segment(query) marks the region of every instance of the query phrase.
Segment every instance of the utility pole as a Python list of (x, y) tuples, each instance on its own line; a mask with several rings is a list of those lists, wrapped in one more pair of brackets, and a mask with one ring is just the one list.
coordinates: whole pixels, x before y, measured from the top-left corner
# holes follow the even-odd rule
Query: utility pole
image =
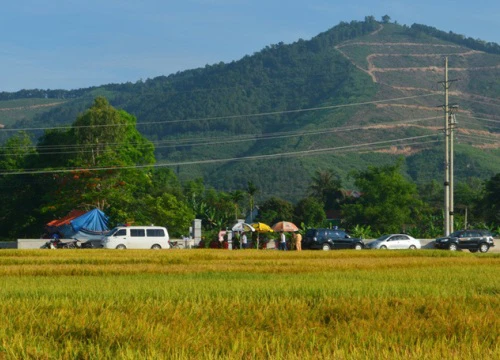
[(444, 197), (444, 235), (447, 236), (451, 233), (449, 232), (450, 228), (450, 183), (449, 160), (449, 140), (450, 136), (449, 127), (449, 112), (448, 93), (449, 89), (448, 74), (448, 57), (445, 57), (445, 78), (444, 82), (445, 94), (445, 103), (444, 107), (445, 113), (445, 129), (444, 127), (445, 135), (445, 173), (444, 188), (445, 192)]
[(444, 183), (444, 235), (447, 236), (454, 231), (454, 185), (453, 172), (454, 174), (453, 164), (454, 156), (453, 158), (454, 145), (453, 140), (456, 121), (453, 110), (459, 107), (455, 105), (450, 106), (449, 101), (449, 84), (457, 80), (448, 80), (448, 57), (445, 57), (445, 79), (443, 83), (445, 92), (444, 114), (445, 118), (444, 124), (445, 142), (445, 157), (444, 166), (445, 170)]
[(456, 118), (453, 112), (459, 106), (452, 106), (448, 108), (450, 113), (449, 118), (449, 123), (450, 137), (449, 135), (450, 153), (449, 174), (450, 184), (449, 197), (450, 195), (449, 206), (449, 232), (452, 233), (454, 232), (454, 133), (456, 122)]

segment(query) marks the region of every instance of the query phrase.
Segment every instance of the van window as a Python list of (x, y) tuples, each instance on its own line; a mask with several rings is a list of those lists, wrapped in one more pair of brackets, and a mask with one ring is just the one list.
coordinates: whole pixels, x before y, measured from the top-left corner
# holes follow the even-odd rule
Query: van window
[(119, 230), (115, 232), (113, 236), (124, 236), (128, 235), (126, 233), (126, 229), (119, 229)]
[(163, 237), (165, 236), (164, 231), (163, 229), (147, 229), (147, 236), (150, 237)]
[(145, 237), (145, 230), (143, 229), (130, 229), (131, 231), (131, 237)]

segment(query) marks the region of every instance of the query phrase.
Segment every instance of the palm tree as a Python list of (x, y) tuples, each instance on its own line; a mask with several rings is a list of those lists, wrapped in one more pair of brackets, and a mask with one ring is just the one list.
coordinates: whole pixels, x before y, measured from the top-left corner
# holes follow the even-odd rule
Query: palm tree
[(325, 208), (333, 207), (334, 204), (339, 202), (343, 198), (343, 194), (341, 184), (341, 180), (336, 176), (332, 170), (317, 170), (312, 178), (312, 182), (309, 188), (310, 192), (310, 195), (318, 200), (323, 204)]
[(254, 196), (259, 190), (256, 186), (252, 181), (248, 181), (247, 186), (247, 192), (249, 196), (250, 206), (250, 222), (253, 222), (253, 218), (254, 200)]
[(235, 220), (239, 219), (238, 218), (238, 214), (239, 202), (244, 199), (244, 192), (241, 190), (237, 190), (233, 191), (229, 194), (232, 201), (234, 205), (235, 216)]

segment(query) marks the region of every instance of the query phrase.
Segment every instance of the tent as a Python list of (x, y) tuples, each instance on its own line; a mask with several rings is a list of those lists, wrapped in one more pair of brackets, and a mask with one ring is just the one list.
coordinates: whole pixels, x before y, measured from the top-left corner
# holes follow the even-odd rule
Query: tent
[(108, 215), (96, 208), (88, 212), (84, 212), (79, 210), (73, 210), (64, 218), (47, 223), (47, 229), (49, 233), (60, 233), (65, 238), (76, 238), (83, 241), (90, 240), (97, 240), (101, 239), (102, 235), (108, 231), (109, 231), (108, 224)]

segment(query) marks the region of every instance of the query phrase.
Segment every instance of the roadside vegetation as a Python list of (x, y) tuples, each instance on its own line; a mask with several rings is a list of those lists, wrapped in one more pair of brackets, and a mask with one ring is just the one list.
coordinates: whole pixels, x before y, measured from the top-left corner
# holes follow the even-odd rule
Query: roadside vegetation
[[(201, 219), (207, 247), (216, 238), (219, 231), (233, 225), (237, 219), (245, 218), (256, 205), (260, 209), (253, 220), (271, 224), (284, 220), (293, 221), (305, 232), (308, 228), (339, 226), (358, 236), (373, 238), (388, 232), (406, 232), (418, 238), (434, 238), (442, 233), (442, 187), (436, 182), (417, 185), (404, 175), (404, 159), (388, 165), (370, 166), (364, 169), (350, 172), (349, 178), (355, 191), (347, 190), (343, 180), (334, 169), (316, 170), (312, 176), (304, 198), (290, 200), (275, 196), (257, 201), (261, 189), (251, 181), (247, 181), (246, 186), (229, 191), (219, 191), (207, 186), (201, 178), (181, 183), (174, 171), (168, 168), (157, 167), (153, 143), (143, 137), (136, 129), (136, 118), (124, 111), (113, 108), (104, 97), (97, 97), (93, 106), (79, 116), (70, 128), (46, 131), (36, 145), (25, 132), (12, 137), (0, 149), (0, 199), (3, 209), (0, 219), (3, 237), (10, 239), (26, 237), (40, 237), (46, 223), (53, 219), (63, 217), (75, 208), (87, 210), (97, 207), (109, 215), (111, 227), (120, 223), (139, 225), (153, 224), (166, 226), (173, 237), (185, 236), (193, 219)], [(455, 228), (476, 227), (485, 228), (499, 234), (500, 214), (500, 173), (486, 181), (473, 178), (456, 184), (455, 209)], [(283, 162), (292, 168), (297, 162)]]
[(416, 359), (469, 358), (496, 359), (500, 356), (498, 338), (500, 323), (496, 314), (500, 303), (499, 256), (495, 254), (478, 255), (440, 251), (353, 252), (345, 251), (332, 252), (224, 251), (219, 250), (175, 251), (74, 251), (10, 250), (0, 252), (0, 359), (32, 358), (87, 359), (136, 358), (180, 359), (198, 358), (219, 359), (271, 358), (276, 359), (367, 358)]

